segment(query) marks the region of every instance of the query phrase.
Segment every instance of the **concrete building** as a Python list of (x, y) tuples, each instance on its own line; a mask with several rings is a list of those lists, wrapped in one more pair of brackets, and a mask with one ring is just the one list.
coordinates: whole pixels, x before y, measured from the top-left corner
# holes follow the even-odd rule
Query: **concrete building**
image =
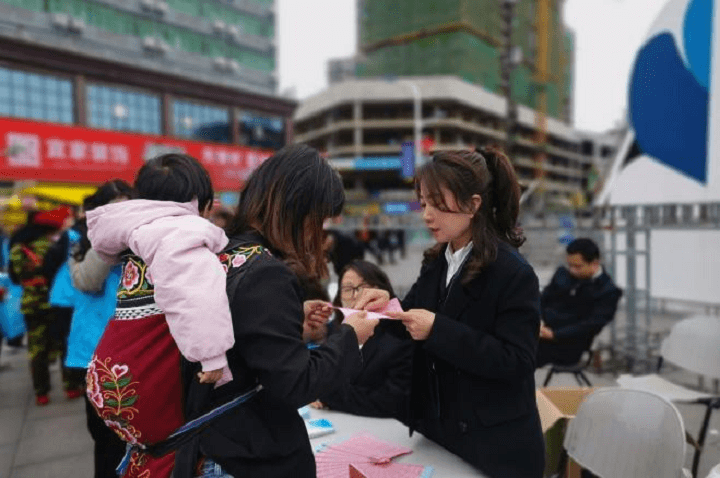
[(275, 93), (277, 81), (275, 77), (275, 16), (273, 0), (231, 0), (222, 2), (210, 0), (1, 0), (0, 5), (0, 35), (6, 39), (25, 42), (91, 58), (107, 60), (164, 74), (171, 74), (227, 87), (267, 94)]
[(359, 57), (355, 56), (351, 57), (332, 59), (328, 61), (327, 65), (328, 71), (328, 82), (330, 85), (351, 79), (357, 78), (357, 70), (358, 66), (362, 61)]
[[(90, 139), (86, 149), (75, 149), (77, 162), (71, 165), (50, 162), (62, 151), (48, 149), (53, 139), (44, 135), (51, 126), (67, 133), (67, 146), (85, 136), (99, 140), (97, 130), (144, 135), (143, 157), (168, 148), (195, 151), (205, 156), (206, 165), (215, 164), (211, 173), (231, 185), (225, 165), (243, 166), (246, 156), (253, 165), (259, 157), (286, 144), (291, 132), (290, 116), (296, 103), (276, 96), (275, 6), (271, 0), (45, 0), (0, 0), (0, 103), (0, 133), (5, 147), (17, 152), (37, 142), (42, 145), (33, 158), (0, 160), (3, 180), (45, 179), (47, 170), (67, 168), (77, 173), (50, 177), (58, 181), (98, 182), (111, 175), (126, 177), (129, 172), (108, 171), (100, 175), (83, 173), (102, 169), (100, 164), (91, 164)], [(139, 136), (116, 136), (114, 142), (130, 151)], [(179, 144), (183, 140), (226, 146), (204, 148)]]
[[(375, 190), (408, 188), (402, 177), (402, 143), (413, 141), (415, 124), (414, 117), (414, 87), (419, 91), (422, 112), (421, 125), (423, 141), (432, 151), (463, 148), (491, 143), (501, 144), (505, 138), (502, 126), (506, 111), (506, 103), (503, 97), (456, 77), (440, 76), (399, 78), (394, 81), (379, 79), (355, 79), (332, 85), (325, 91), (304, 101), (295, 113), (295, 141), (308, 143), (324, 152), (342, 173), (348, 188)], [(518, 112), (520, 132), (513, 161), (522, 184), (543, 190), (547, 201), (565, 204), (572, 198), (584, 193), (594, 162), (602, 155), (591, 134), (579, 132), (563, 122), (550, 118), (547, 124), (546, 161), (539, 165), (536, 160), (539, 149), (534, 139), (535, 111), (521, 105)]]

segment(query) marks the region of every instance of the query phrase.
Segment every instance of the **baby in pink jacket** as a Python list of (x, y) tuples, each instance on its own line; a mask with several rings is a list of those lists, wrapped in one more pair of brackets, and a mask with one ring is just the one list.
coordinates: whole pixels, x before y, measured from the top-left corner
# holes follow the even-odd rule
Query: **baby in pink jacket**
[(225, 352), (234, 346), (234, 336), (226, 288), (226, 273), (216, 255), (227, 245), (228, 239), (222, 230), (203, 217), (210, 209), (213, 199), (213, 191), (209, 176), (197, 160), (182, 154), (167, 154), (148, 161), (140, 170), (136, 179), (135, 188), (139, 199), (110, 204), (87, 213), (88, 236), (94, 250), (109, 262), (117, 262), (119, 254), (129, 249), (145, 263), (153, 286), (155, 303), (165, 315), (169, 330), (181, 354), (188, 360), (202, 364), (200, 382), (221, 385), (232, 379)]

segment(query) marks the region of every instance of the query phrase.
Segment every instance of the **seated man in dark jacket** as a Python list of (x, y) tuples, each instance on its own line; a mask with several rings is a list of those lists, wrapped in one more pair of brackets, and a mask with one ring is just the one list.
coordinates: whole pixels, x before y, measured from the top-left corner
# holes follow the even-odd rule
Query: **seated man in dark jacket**
[(622, 292), (605, 272), (600, 264), (600, 252), (598, 246), (590, 239), (581, 238), (570, 243), (567, 248), (567, 268), (563, 267), (558, 268), (550, 283), (543, 291), (541, 298), (542, 321), (537, 360), (537, 367), (541, 367), (549, 363), (564, 365), (572, 365), (579, 361), (584, 351), (589, 349), (595, 336), (613, 319)]

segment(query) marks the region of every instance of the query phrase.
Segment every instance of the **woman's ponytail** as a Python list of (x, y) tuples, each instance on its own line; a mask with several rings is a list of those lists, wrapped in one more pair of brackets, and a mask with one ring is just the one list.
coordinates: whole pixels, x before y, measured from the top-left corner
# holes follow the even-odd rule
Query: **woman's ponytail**
[[(423, 166), (416, 175), (415, 186), (418, 197), (436, 206), (444, 206), (445, 210), (450, 210), (449, 205), (445, 203), (445, 191), (451, 192), (462, 213), (471, 211), (475, 195), (480, 195), (482, 201), (479, 209), (473, 212), (470, 225), (473, 251), (465, 270), (461, 283), (467, 283), (475, 278), (490, 264), (496, 260), (500, 243), (504, 242), (516, 248), (525, 243), (525, 238), (517, 223), (519, 213), (520, 189), (513, 166), (503, 152), (494, 148), (481, 148), (473, 151), (467, 150), (443, 151), (435, 153), (432, 160)], [(439, 243), (426, 251), (424, 255), (424, 264), (428, 264), (439, 256), (445, 248), (445, 243)]]
[(488, 225), (492, 227), (500, 238), (515, 247), (519, 247), (526, 241), (522, 230), (517, 224), (519, 213), (521, 192), (516, 173), (508, 157), (500, 150), (493, 147), (484, 147), (476, 150), (485, 158), (489, 174), (492, 178), (491, 190), (489, 195), (490, 203), (488, 209)]

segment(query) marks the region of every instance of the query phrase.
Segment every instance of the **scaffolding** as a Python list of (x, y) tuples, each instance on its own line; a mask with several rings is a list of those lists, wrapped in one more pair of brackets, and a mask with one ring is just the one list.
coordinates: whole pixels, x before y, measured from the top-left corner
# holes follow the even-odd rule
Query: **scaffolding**
[[(359, 14), (360, 48), (367, 61), (358, 70), (359, 76), (457, 75), (467, 81), (478, 84), (495, 93), (501, 93), (500, 69), (503, 22), (501, 16), (502, 0), (398, 0), (390, 7), (382, 0), (363, 0)], [(568, 121), (569, 113), (565, 105), (570, 102), (571, 87), (567, 79), (572, 53), (564, 50), (574, 46), (564, 40), (569, 31), (561, 24), (560, 3), (556, 0), (543, 0), (547, 5), (545, 37), (548, 67), (544, 90), (547, 100), (546, 115)], [(534, 109), (536, 101), (535, 60), (539, 33), (536, 25), (539, 11), (536, 0), (519, 0), (517, 7), (517, 13), (513, 28), (512, 43), (522, 49), (524, 62), (515, 68), (512, 77), (514, 97), (518, 103)]]

